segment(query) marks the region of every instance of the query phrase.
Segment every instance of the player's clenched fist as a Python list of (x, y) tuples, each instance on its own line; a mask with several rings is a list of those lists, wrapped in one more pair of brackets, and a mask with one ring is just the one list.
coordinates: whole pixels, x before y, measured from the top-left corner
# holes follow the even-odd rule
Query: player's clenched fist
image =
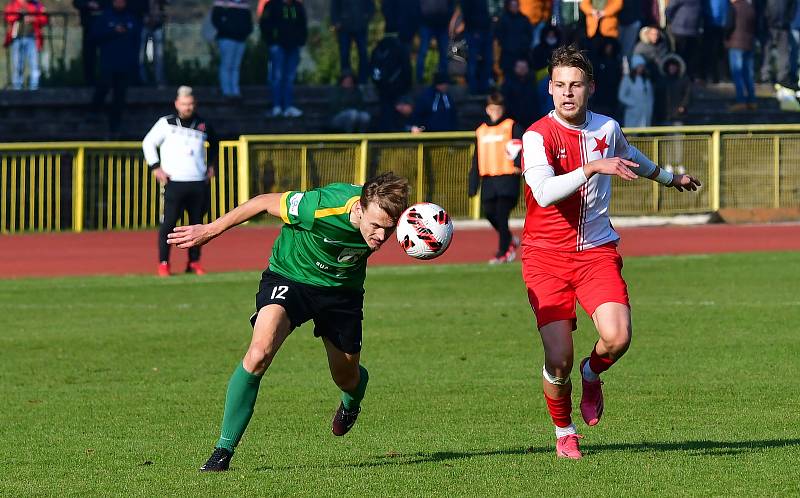
[(169, 233), (167, 242), (180, 248), (188, 248), (202, 245), (216, 236), (208, 224), (198, 224), (200, 225), (181, 226), (175, 227), (172, 233)]

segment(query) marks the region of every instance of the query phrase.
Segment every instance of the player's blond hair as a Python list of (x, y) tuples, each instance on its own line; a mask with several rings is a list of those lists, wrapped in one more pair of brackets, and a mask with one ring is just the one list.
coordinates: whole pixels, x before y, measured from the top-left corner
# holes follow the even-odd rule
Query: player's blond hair
[(388, 214), (390, 218), (396, 222), (404, 210), (408, 207), (409, 185), (407, 179), (396, 175), (392, 172), (388, 172), (380, 175), (369, 180), (364, 184), (360, 200), (361, 207), (366, 210), (371, 201), (377, 203), (380, 208)]
[(580, 50), (576, 45), (572, 45), (560, 46), (553, 51), (548, 68), (548, 73), (552, 79), (553, 70), (557, 67), (571, 67), (580, 69), (586, 76), (588, 81), (593, 81), (593, 66), (585, 51)]
[(177, 89), (177, 98), (184, 97), (193, 97), (193, 88), (189, 86), (183, 85)]

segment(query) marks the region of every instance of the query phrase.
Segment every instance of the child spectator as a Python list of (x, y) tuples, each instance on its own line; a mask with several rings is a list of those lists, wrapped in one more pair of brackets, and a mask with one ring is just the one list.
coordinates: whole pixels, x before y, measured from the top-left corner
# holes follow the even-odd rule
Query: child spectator
[(651, 127), (654, 102), (654, 90), (652, 82), (647, 72), (646, 63), (643, 57), (635, 54), (631, 59), (629, 74), (624, 75), (619, 85), (618, 98), (624, 109), (623, 127)]

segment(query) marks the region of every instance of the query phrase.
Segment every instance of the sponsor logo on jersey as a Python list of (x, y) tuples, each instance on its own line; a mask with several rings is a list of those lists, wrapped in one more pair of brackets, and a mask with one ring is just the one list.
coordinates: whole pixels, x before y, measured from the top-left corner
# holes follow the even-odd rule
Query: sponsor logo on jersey
[(299, 205), (303, 197), (304, 193), (295, 193), (290, 197), (289, 202), (289, 207), (288, 211), (290, 215), (294, 216), (298, 216), (299, 212)]
[(323, 239), (325, 243), (334, 244), (334, 245), (342, 243), (342, 241), (332, 239), (326, 238), (328, 237), (323, 237)]
[(337, 259), (338, 263), (353, 263), (359, 259), (362, 256), (367, 253), (368, 249), (356, 248), (344, 248), (340, 253)]

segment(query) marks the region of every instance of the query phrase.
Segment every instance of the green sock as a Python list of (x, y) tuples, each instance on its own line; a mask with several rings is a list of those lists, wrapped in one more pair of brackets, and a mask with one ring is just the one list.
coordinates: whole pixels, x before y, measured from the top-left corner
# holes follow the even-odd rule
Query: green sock
[(216, 446), (231, 451), (237, 446), (248, 424), (253, 413), (260, 383), (262, 376), (255, 375), (246, 371), (240, 362), (232, 375), (228, 385), (221, 434)]
[(349, 411), (357, 409), (364, 397), (369, 377), (367, 369), (363, 366), (359, 366), (360, 375), (360, 379), (358, 384), (354, 391), (350, 392), (341, 391), (341, 399), (345, 408)]

